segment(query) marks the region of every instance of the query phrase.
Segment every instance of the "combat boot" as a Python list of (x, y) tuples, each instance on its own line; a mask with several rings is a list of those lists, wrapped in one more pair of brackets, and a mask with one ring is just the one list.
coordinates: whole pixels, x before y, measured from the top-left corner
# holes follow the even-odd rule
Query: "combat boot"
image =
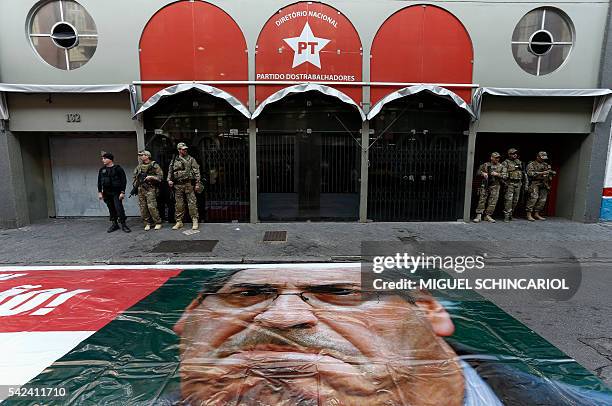
[(504, 216), (504, 220), (502, 221), (506, 222), (506, 223), (511, 221), (511, 215), (509, 214), (505, 214)]
[(120, 229), (119, 225), (118, 225), (117, 221), (113, 221), (112, 225), (107, 229), (107, 233), (111, 233)]
[(534, 212), (533, 218), (537, 220), (541, 220), (544, 221), (547, 219), (545, 218), (541, 216), (540, 216), (539, 212)]
[(154, 228), (154, 230), (158, 230), (162, 229), (162, 224), (156, 224)]
[(489, 215), (485, 215), (485, 220), (489, 222), (493, 223), (497, 222)]
[(199, 227), (198, 218), (193, 218), (192, 221), (192, 230), (198, 230)]
[(527, 220), (532, 222), (536, 220), (533, 217), (531, 212), (527, 212), (527, 217), (526, 215)]
[(124, 221), (123, 223), (122, 221), (121, 225), (121, 229), (126, 233), (131, 233), (131, 230)]
[(146, 224), (144, 228), (144, 231), (149, 231), (151, 228), (152, 227), (148, 224)]
[(482, 218), (482, 214), (477, 214), (475, 218), (473, 220), (474, 223), (478, 223), (481, 222)]
[(182, 221), (177, 221), (175, 225), (172, 228), (173, 230), (177, 230), (183, 227), (184, 226)]

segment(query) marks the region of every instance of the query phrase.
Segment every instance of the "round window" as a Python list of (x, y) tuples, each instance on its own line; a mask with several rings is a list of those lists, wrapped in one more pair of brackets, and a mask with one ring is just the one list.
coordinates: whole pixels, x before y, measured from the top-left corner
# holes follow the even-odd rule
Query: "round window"
[(512, 52), (515, 59), (521, 68), (532, 75), (541, 76), (552, 72), (558, 69), (568, 57), (574, 42), (574, 33), (571, 22), (567, 16), (560, 10), (549, 7), (543, 7), (532, 10), (521, 19), (514, 30), (512, 38)]
[(70, 0), (58, 0), (46, 2), (31, 11), (28, 35), (33, 48), (45, 62), (57, 68), (65, 70), (74, 70), (86, 64), (95, 53), (98, 41), (97, 29), (91, 16), (78, 2)]

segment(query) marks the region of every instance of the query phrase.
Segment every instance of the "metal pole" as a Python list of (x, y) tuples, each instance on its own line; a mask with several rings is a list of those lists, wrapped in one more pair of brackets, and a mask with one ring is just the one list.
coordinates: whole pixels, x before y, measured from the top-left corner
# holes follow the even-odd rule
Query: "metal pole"
[(362, 125), (361, 138), (361, 164), (360, 187), (360, 208), (359, 221), (363, 223), (367, 222), (368, 186), (368, 173), (369, 169), (368, 160), (369, 149), (367, 148), (369, 141), (369, 129), (370, 125), (369, 121), (364, 121)]
[(255, 120), (249, 120), (249, 155), (250, 197), (250, 223), (258, 223), (258, 209), (257, 200), (258, 196), (257, 185), (257, 146), (256, 144), (257, 128)]
[(475, 148), (478, 125), (478, 121), (471, 121), (469, 128), (468, 142), (466, 176), (465, 185), (464, 208), (463, 220), (466, 222), (470, 222), (472, 191), (472, 185), (474, 173)]
[(144, 150), (146, 145), (145, 138), (145, 131), (142, 117), (140, 115), (138, 118), (134, 120), (134, 124), (136, 132), (137, 146), (138, 151)]

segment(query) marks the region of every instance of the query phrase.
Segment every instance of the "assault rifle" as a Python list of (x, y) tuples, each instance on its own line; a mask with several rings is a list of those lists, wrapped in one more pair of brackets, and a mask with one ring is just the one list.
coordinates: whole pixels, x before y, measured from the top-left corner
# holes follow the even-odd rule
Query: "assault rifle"
[(487, 177), (482, 176), (481, 184), (480, 187), (481, 191), (486, 191), (488, 188), (490, 183), (491, 173), (491, 165), (488, 163), (485, 164), (487, 173)]
[(548, 170), (544, 172), (546, 172), (545, 177), (543, 181), (544, 187), (549, 190), (551, 189), (551, 184), (549, 183), (553, 180), (552, 179), (557, 173), (551, 169)]
[(138, 174), (136, 179), (133, 184), (133, 187), (129, 195), (129, 197), (131, 197), (137, 195), (139, 187), (145, 183), (145, 180), (147, 176), (146, 173), (140, 173)]

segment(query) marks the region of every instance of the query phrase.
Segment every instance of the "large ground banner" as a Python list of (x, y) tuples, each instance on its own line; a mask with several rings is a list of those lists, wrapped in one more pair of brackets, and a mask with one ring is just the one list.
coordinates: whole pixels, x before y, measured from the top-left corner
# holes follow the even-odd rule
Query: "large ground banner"
[(6, 405), (62, 404), (87, 405), (555, 405), (612, 405), (612, 394), (599, 379), (541, 337), (490, 302), (466, 292), (466, 300), (439, 292), (407, 292), (381, 295), (361, 289), (360, 264), (280, 264), (146, 269), (127, 268), (58, 269), (0, 268), (0, 385)]

